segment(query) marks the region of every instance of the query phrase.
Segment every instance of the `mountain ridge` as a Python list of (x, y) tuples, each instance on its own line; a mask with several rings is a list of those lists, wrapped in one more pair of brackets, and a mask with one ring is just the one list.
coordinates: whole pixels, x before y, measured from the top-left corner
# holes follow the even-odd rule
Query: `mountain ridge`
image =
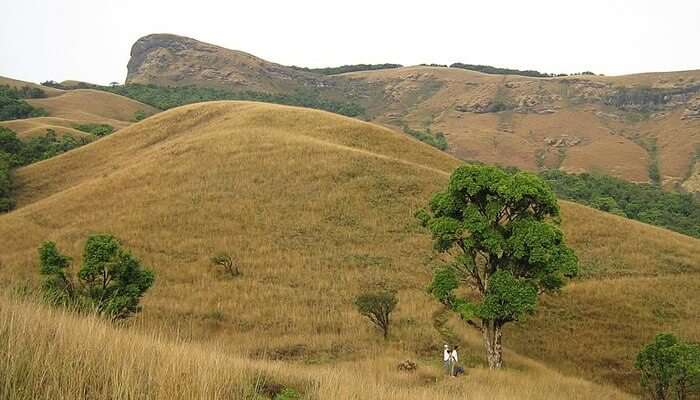
[(194, 85), (278, 93), (310, 90), (329, 100), (344, 100), (358, 103), (366, 110), (364, 119), (400, 130), (405, 129), (443, 133), (447, 140), (449, 153), (461, 159), (513, 166), (529, 170), (556, 169), (572, 173), (599, 171), (634, 182), (656, 183), (668, 189), (695, 192), (700, 190), (695, 183), (700, 173), (700, 114), (700, 70), (611, 76), (582, 75), (544, 78), (509, 75), (495, 75), (455, 68), (414, 66), (328, 75), (316, 74), (269, 62), (248, 54), (173, 35), (148, 35), (135, 43), (126, 83), (137, 83), (180, 86)]

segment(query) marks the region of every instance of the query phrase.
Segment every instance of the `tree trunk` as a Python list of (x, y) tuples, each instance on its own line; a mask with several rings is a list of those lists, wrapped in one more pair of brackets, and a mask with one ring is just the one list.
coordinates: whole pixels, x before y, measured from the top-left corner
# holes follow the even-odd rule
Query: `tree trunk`
[(499, 369), (503, 366), (502, 351), (502, 344), (501, 340), (502, 334), (502, 327), (497, 322), (490, 320), (484, 320), (482, 323), (482, 332), (484, 339), (486, 349), (488, 365), (490, 369)]

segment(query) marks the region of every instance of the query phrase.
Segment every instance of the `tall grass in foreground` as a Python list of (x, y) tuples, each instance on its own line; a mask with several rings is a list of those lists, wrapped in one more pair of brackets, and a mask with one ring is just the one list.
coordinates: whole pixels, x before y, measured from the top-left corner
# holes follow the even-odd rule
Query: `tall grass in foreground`
[(42, 305), (10, 298), (0, 293), (0, 398), (9, 400), (34, 399), (264, 399), (263, 390), (266, 384), (277, 383), (294, 388), (310, 399), (449, 399), (453, 398), (488, 399), (622, 399), (627, 396), (615, 390), (578, 379), (565, 377), (545, 369), (534, 368), (524, 371), (490, 371), (483, 369), (469, 370), (468, 376), (454, 379), (441, 376), (439, 367), (423, 366), (415, 373), (400, 373), (395, 368), (397, 360), (389, 356), (333, 365), (307, 366), (261, 360), (257, 361), (229, 355), (214, 346), (206, 346), (170, 340), (154, 335), (145, 335), (111, 325), (99, 319), (46, 308)]

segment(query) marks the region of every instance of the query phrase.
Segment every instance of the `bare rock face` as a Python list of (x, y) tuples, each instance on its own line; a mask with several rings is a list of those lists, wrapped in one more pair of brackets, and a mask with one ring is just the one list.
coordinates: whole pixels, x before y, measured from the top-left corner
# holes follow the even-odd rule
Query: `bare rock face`
[(189, 38), (167, 34), (154, 34), (140, 38), (132, 47), (130, 60), (127, 66), (128, 71), (126, 83), (134, 83), (181, 86), (193, 85), (268, 92), (272, 93), (285, 92), (305, 86), (321, 86), (329, 84), (324, 81), (324, 77), (266, 61), (247, 53), (223, 48)]
[(700, 119), (700, 96), (687, 104), (687, 107), (682, 114), (681, 119), (685, 120), (692, 119)]
[(544, 138), (544, 143), (551, 147), (561, 148), (566, 147), (572, 147), (577, 145), (581, 143), (582, 139), (578, 137), (565, 134), (555, 138), (549, 137)]

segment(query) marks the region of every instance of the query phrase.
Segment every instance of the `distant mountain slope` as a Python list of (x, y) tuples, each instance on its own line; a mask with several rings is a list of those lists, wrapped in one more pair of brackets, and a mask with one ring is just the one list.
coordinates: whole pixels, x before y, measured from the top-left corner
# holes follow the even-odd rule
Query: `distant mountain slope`
[[(415, 359), (430, 367), (444, 339), (435, 328), (442, 308), (425, 291), (434, 261), (429, 237), (412, 215), (425, 205), (431, 194), (445, 185), (450, 172), (461, 162), (451, 156), (401, 134), (376, 125), (320, 111), (250, 102), (214, 102), (194, 104), (166, 111), (85, 146), (16, 171), (18, 209), (0, 216), (1, 253), (0, 286), (37, 281), (36, 249), (41, 241), (51, 239), (78, 261), (85, 236), (92, 232), (111, 232), (157, 273), (157, 284), (145, 299), (145, 310), (136, 325), (138, 329), (172, 335), (194, 341), (215, 341), (231, 352), (253, 357), (323, 365), (336, 363), (358, 368), (378, 356)], [(673, 331), (698, 341), (697, 310), (700, 276), (700, 240), (562, 201), (564, 232), (581, 259), (583, 278), (558, 295), (547, 296), (536, 316), (507, 332), (508, 361), (517, 370), (532, 370), (531, 362), (516, 353), (548, 361), (548, 367), (634, 391), (638, 387), (632, 365), (635, 352), (660, 329)], [(397, 288), (400, 300), (392, 342), (387, 346), (353, 309), (352, 298), (365, 288), (381, 283)], [(463, 328), (457, 320), (449, 320), (446, 329), (453, 329), (464, 350), (465, 362), (480, 366), (483, 351), (477, 335)], [(227, 280), (210, 265), (209, 258), (218, 251), (229, 251), (241, 266), (243, 277)], [(627, 304), (620, 294), (627, 293), (634, 302)], [(390, 361), (385, 373), (396, 368)]]
[(583, 76), (541, 78), (507, 75), (491, 75), (456, 68), (410, 67), (371, 71), (362, 71), (330, 76), (306, 72), (265, 61), (248, 54), (173, 35), (149, 35), (135, 42), (126, 82), (166, 85), (197, 85), (279, 93), (304, 89), (317, 91), (329, 99), (360, 103), (367, 111), (365, 118), (388, 126), (445, 133), (449, 144), (448, 151), (461, 159), (515, 166), (532, 170), (550, 168), (571, 172), (598, 171), (636, 182), (657, 182), (669, 189), (700, 191), (700, 71), (637, 74), (617, 77)]
[(47, 129), (52, 129), (59, 134), (67, 134), (77, 137), (85, 136), (84, 132), (77, 130), (75, 126), (88, 123), (108, 124), (117, 129), (123, 128), (133, 123), (136, 111), (142, 111), (146, 115), (150, 115), (160, 111), (155, 108), (126, 97), (98, 90), (82, 89), (68, 91), (7, 78), (0, 77), (0, 84), (7, 84), (13, 87), (29, 86), (39, 88), (47, 94), (47, 98), (25, 99), (29, 104), (36, 107), (45, 109), (49, 115), (45, 117), (30, 118), (6, 121), (0, 121), (0, 126), (4, 126), (16, 132), (20, 138), (25, 138), (45, 134)]

